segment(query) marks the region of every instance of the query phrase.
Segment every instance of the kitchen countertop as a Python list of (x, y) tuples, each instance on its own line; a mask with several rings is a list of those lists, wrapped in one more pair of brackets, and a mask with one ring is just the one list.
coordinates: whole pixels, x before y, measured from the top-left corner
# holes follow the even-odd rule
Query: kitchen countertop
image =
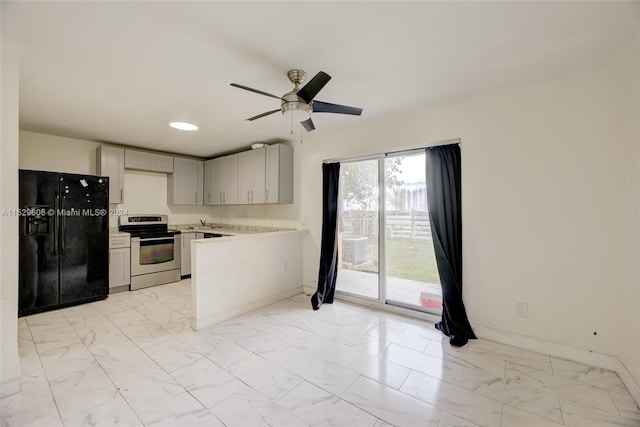
[(130, 233), (121, 231), (119, 231), (117, 227), (113, 227), (109, 229), (109, 236), (110, 238), (119, 237), (130, 237)]
[(296, 230), (293, 228), (273, 227), (246, 225), (216, 224), (208, 224), (204, 226), (200, 224), (181, 224), (169, 225), (169, 229), (180, 231), (184, 233), (187, 232), (207, 232), (224, 234), (229, 235), (238, 235), (285, 231), (291, 231)]
[[(258, 226), (248, 225), (216, 224), (208, 224), (204, 226), (200, 224), (177, 224), (167, 226), (171, 230), (181, 231), (182, 233), (189, 232), (204, 232), (217, 233), (229, 235), (241, 235), (263, 233), (285, 231), (295, 231), (295, 228)], [(120, 237), (129, 237), (131, 233), (119, 231), (117, 227), (111, 227), (109, 230), (109, 238)]]

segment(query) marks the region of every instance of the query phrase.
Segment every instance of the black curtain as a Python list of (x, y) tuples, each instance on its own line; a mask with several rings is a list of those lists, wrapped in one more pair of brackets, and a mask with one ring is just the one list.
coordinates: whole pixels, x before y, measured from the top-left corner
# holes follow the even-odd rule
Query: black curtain
[(337, 228), (338, 202), (340, 163), (326, 163), (322, 165), (323, 173), (323, 222), (321, 242), (321, 251), (317, 291), (311, 298), (312, 308), (317, 311), (322, 303), (333, 303), (337, 275), (338, 259)]
[(450, 337), (450, 344), (456, 346), (463, 346), (471, 339), (476, 338), (468, 320), (462, 297), (462, 232), (461, 209), (461, 161), (460, 148), (458, 144), (426, 148), (426, 166), (427, 194), (430, 223), (435, 253), (443, 294), (443, 310), (441, 322), (437, 323), (435, 327)]

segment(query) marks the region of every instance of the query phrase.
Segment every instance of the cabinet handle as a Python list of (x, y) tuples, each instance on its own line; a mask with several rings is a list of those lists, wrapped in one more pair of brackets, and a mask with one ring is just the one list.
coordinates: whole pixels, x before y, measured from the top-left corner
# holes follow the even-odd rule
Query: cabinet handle
[(248, 189), (247, 194), (247, 202), (250, 203), (251, 201), (250, 191)]
[(123, 197), (123, 190), (121, 187), (120, 192), (120, 201), (123, 202), (124, 202)]
[(208, 204), (211, 204), (211, 193), (208, 193)]
[(198, 199), (198, 194), (196, 191), (195, 196), (195, 202), (197, 205)]
[(265, 189), (265, 201), (268, 201), (269, 195), (268, 197), (269, 192), (268, 194), (268, 189)]

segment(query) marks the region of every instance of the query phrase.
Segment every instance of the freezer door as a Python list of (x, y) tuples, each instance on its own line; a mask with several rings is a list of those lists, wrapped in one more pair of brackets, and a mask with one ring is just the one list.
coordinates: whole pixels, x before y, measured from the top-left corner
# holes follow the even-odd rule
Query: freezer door
[(84, 175), (60, 174), (59, 182), (60, 202), (60, 240), (59, 244), (60, 258), (60, 304), (69, 304), (80, 301), (107, 297), (108, 290), (108, 178)]
[(19, 315), (22, 316), (44, 310), (57, 305), (59, 301), (58, 286), (58, 275), (57, 220), (54, 212), (56, 208), (56, 198), (58, 191), (58, 174), (54, 172), (48, 172), (25, 170), (19, 170), (19, 282)]

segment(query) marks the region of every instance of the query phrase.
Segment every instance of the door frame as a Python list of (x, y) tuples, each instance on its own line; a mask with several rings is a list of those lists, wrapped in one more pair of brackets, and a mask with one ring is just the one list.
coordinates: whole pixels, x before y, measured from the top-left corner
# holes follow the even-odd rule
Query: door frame
[[(338, 162), (343, 163), (353, 163), (372, 160), (377, 160), (378, 172), (378, 266), (378, 298), (361, 295), (340, 290), (336, 286), (336, 295), (339, 299), (377, 308), (401, 313), (428, 320), (439, 321), (441, 314), (424, 309), (420, 306), (407, 304), (397, 301), (387, 301), (387, 284), (386, 229), (386, 210), (385, 159), (390, 158), (424, 154), (426, 147), (403, 150), (344, 159)], [(339, 215), (342, 215), (342, 191), (339, 191), (339, 201), (338, 205)], [(430, 146), (444, 145), (453, 143), (449, 140)]]

